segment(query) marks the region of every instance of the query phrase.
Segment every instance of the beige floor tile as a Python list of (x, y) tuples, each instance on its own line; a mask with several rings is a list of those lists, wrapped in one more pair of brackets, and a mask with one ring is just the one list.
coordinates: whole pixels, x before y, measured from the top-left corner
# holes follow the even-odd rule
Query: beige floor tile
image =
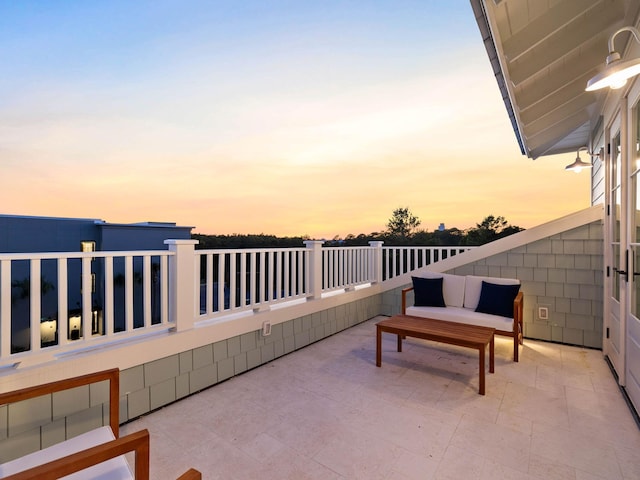
[(496, 422), (497, 425), (501, 425), (520, 432), (527, 435), (532, 435), (532, 427), (533, 423), (532, 420), (522, 417), (503, 412), (499, 412)]
[(479, 475), (480, 480), (549, 480), (548, 477), (541, 477), (527, 473), (523, 473), (520, 469), (515, 469), (498, 462), (485, 459)]
[(624, 478), (629, 480), (634, 479), (640, 479), (640, 450), (638, 441), (629, 441), (622, 445), (618, 444), (614, 445), (617, 459), (622, 471)]
[(576, 480), (576, 473), (575, 468), (562, 463), (555, 462), (546, 458), (531, 453), (529, 461), (529, 474), (537, 478), (548, 480)]
[(581, 433), (568, 430), (560, 426), (553, 427), (549, 425), (534, 424), (534, 429), (532, 437), (531, 453), (557, 464), (563, 464), (585, 472), (589, 472), (611, 480), (622, 479), (622, 472), (613, 445), (595, 436), (587, 436)]
[(360, 431), (339, 427), (334, 430), (334, 435), (326, 439), (325, 443), (313, 459), (333, 471), (347, 478), (360, 479), (384, 479), (391, 470), (392, 466), (401, 453), (400, 449), (387, 440), (369, 435), (364, 435)]
[(439, 461), (428, 455), (419, 455), (409, 451), (401, 451), (386, 479), (388, 480), (425, 480), (434, 478)]
[(470, 452), (496, 464), (503, 465), (517, 471), (524, 473), (528, 472), (531, 435), (491, 422), (481, 421), (474, 417), (464, 415), (449, 444)]
[(557, 391), (548, 391), (514, 383), (510, 383), (507, 387), (501, 407), (500, 411), (508, 414), (518, 416), (529, 419), (535, 422), (541, 422), (556, 426), (567, 427), (569, 426), (568, 410), (564, 393), (564, 389)]
[(262, 465), (256, 480), (268, 479), (289, 480), (338, 480), (346, 478), (310, 458), (293, 451), (283, 450)]
[(487, 375), (487, 395), (478, 395), (478, 363), (475, 351), (430, 342), (406, 340), (404, 352), (398, 353), (394, 336), (385, 336), (382, 368), (375, 367), (375, 318), (145, 416), (122, 427), (123, 434), (146, 428), (151, 432), (151, 473), (153, 479), (174, 479), (189, 467), (199, 468), (206, 479), (315, 480), (369, 479), (400, 480), (429, 479), (607, 480), (640, 478), (640, 434), (600, 351), (527, 340), (520, 350), (520, 363), (512, 362), (510, 338), (496, 337), (496, 373)]
[(455, 446), (450, 446), (447, 450), (436, 471), (435, 479), (440, 480), (479, 480), (484, 463), (484, 457), (471, 453), (462, 448)]

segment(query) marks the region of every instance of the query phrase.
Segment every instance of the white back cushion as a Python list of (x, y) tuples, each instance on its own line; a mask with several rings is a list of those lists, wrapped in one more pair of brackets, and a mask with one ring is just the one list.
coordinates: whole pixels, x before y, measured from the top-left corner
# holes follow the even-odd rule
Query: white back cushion
[(464, 303), (464, 307), (474, 310), (477, 308), (480, 297), (482, 285), (482, 281), (495, 284), (504, 285), (517, 285), (521, 282), (517, 279), (506, 278), (488, 277), (467, 275), (465, 283)]
[(463, 276), (441, 273), (425, 271), (419, 273), (413, 276), (425, 278), (443, 278), (443, 295), (445, 303), (448, 306), (462, 307), (464, 301), (465, 281), (465, 277)]

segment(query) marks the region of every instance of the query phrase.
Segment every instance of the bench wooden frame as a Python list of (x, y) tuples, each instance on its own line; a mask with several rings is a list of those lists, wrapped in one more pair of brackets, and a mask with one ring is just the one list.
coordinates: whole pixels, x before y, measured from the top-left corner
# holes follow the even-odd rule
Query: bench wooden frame
[[(513, 330), (511, 331), (496, 329), (495, 333), (500, 335), (512, 337), (513, 339), (513, 358), (514, 362), (519, 362), (519, 345), (523, 345), (523, 334), (524, 330), (523, 319), (523, 292), (519, 291), (514, 301), (514, 313)], [(402, 290), (402, 315), (406, 314), (407, 302), (407, 296), (408, 292), (412, 291), (414, 287), (408, 287), (403, 289)]]
[[(149, 480), (149, 474), (150, 438), (148, 430), (144, 429), (119, 438), (119, 369), (110, 369), (103, 371), (71, 378), (0, 394), (0, 405), (9, 404), (74, 388), (104, 381), (109, 381), (109, 425), (116, 439), (28, 469), (3, 478), (6, 480), (24, 480), (37, 478), (39, 480), (57, 479), (130, 452), (134, 452), (135, 456), (134, 477), (140, 480)], [(178, 478), (180, 480), (201, 480), (201, 473), (194, 469), (190, 469)]]
[(495, 366), (494, 361), (494, 328), (478, 326), (404, 315), (397, 315), (381, 321), (376, 324), (376, 366), (381, 367), (382, 339), (382, 332), (397, 334), (397, 351), (402, 353), (402, 339), (408, 336), (476, 349), (479, 353), (479, 394), (485, 395), (485, 348), (489, 344), (489, 373), (494, 373)]

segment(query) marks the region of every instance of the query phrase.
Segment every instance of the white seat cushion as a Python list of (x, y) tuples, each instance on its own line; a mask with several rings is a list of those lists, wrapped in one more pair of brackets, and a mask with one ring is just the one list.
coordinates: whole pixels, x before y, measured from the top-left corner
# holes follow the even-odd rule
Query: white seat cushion
[(418, 307), (412, 306), (406, 308), (406, 315), (435, 319), (494, 328), (501, 331), (513, 332), (513, 319), (511, 318), (477, 312), (466, 308), (456, 307)]
[[(115, 440), (112, 430), (109, 426), (103, 426), (54, 445), (0, 465), (0, 478), (20, 472), (86, 449), (98, 445)], [(135, 478), (124, 456), (120, 456), (106, 461), (86, 469), (64, 477), (65, 480), (85, 480), (93, 479), (108, 480), (126, 480)]]

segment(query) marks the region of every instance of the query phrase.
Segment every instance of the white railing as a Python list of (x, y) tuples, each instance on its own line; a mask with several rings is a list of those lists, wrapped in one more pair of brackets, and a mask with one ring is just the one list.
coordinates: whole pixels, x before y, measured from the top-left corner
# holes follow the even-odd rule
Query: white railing
[(171, 329), (179, 332), (192, 329), (196, 322), (221, 319), (240, 312), (258, 312), (293, 301), (313, 300), (331, 294), (385, 281), (470, 249), (466, 247), (383, 247), (381, 242), (372, 242), (366, 247), (323, 247), (321, 241), (307, 241), (302, 248), (195, 250), (195, 240), (167, 240), (168, 250), (112, 252), (0, 254), (0, 367), (13, 364), (26, 355), (48, 352), (56, 355)]
[(444, 247), (418, 246), (401, 246), (399, 247), (392, 246), (388, 247), (383, 247), (382, 261), (383, 265), (383, 281), (405, 274), (441, 260), (454, 256), (477, 247), (448, 246)]
[(322, 267), (323, 275), (322, 292), (334, 291), (342, 289), (351, 289), (357, 286), (378, 281), (374, 267), (374, 261), (375, 249), (371, 247), (326, 247), (322, 249)]
[(76, 348), (149, 333), (153, 330), (169, 328), (171, 323), (169, 315), (168, 260), (173, 254), (168, 251), (131, 251), (127, 252), (54, 253), (0, 254), (0, 359), (5, 359), (23, 352), (37, 353), (48, 347), (61, 348), (72, 344)]
[(306, 297), (309, 284), (309, 250), (302, 248), (281, 248), (283, 249), (195, 250), (195, 268), (198, 281), (198, 291), (196, 299), (196, 312), (201, 316), (214, 316), (247, 310), (260, 310), (274, 304)]

